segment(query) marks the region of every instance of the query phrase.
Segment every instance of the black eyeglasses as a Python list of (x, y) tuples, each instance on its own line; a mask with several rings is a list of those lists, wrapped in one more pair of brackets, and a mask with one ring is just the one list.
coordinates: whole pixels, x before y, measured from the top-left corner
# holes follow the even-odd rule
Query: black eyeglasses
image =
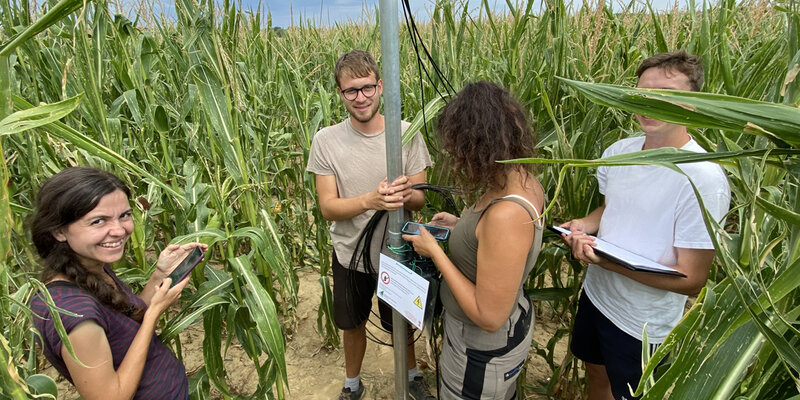
[(370, 98), (375, 95), (378, 84), (370, 84), (364, 86), (360, 88), (351, 88), (340, 90), (346, 100), (353, 101), (358, 97), (358, 93), (361, 92), (366, 98)]

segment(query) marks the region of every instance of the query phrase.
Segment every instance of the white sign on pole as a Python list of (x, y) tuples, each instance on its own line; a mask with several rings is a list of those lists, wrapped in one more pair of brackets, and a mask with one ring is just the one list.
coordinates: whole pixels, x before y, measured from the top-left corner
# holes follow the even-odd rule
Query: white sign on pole
[(407, 319), (413, 325), (421, 330), (424, 318), (429, 282), (399, 262), (384, 254), (380, 254), (380, 264), (377, 291), (378, 297)]

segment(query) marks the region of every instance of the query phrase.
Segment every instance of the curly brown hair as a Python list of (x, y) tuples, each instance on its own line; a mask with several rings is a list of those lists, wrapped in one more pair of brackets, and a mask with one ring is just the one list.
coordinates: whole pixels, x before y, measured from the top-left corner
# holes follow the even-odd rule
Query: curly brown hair
[(130, 190), (119, 178), (108, 172), (88, 167), (70, 167), (54, 175), (44, 183), (37, 197), (36, 210), (31, 221), (31, 234), (33, 242), (42, 261), (41, 279), (45, 282), (49, 281), (59, 274), (67, 276), (71, 282), (95, 297), (102, 303), (140, 322), (144, 314), (144, 309), (129, 303), (126, 294), (105, 281), (101, 274), (85, 269), (68, 243), (56, 240), (52, 233), (78, 220), (95, 208), (103, 197), (120, 189), (130, 198)]
[(465, 86), (443, 109), (438, 119), (437, 128), (438, 136), (444, 149), (448, 154), (451, 168), (458, 178), (458, 186), (475, 196), (485, 191), (505, 188), (508, 173), (515, 170), (531, 170), (526, 164), (504, 164), (496, 161), (535, 156), (535, 138), (524, 109), (508, 90), (494, 83), (483, 81), (479, 81)]

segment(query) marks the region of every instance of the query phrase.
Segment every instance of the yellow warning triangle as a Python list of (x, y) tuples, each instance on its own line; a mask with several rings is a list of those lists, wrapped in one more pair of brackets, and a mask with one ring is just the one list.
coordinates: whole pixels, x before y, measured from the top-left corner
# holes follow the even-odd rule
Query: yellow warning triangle
[(420, 297), (418, 296), (414, 301), (413, 303), (421, 309), (422, 309), (422, 305)]

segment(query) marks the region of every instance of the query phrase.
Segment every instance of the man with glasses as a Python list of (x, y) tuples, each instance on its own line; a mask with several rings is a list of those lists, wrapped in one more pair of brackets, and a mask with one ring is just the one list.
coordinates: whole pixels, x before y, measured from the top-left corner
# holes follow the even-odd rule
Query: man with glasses
[[(367, 51), (353, 50), (340, 57), (335, 66), (334, 73), (338, 92), (350, 116), (339, 124), (323, 128), (314, 136), (306, 170), (316, 175), (316, 188), (321, 211), (324, 218), (332, 222), (330, 230), (334, 250), (332, 257), (334, 321), (343, 332), (346, 378), (339, 399), (361, 399), (365, 387), (360, 381), (361, 367), (366, 350), (366, 325), (372, 306), (372, 300), (377, 284), (375, 271), (367, 271), (364, 261), (354, 254), (359, 238), (376, 210), (393, 210), (402, 207), (411, 210), (420, 210), (424, 204), (424, 194), (410, 186), (425, 182), (425, 169), (431, 165), (430, 155), (420, 135), (416, 135), (402, 150), (403, 174), (391, 183), (387, 182), (384, 116), (379, 112), (382, 83), (377, 64)], [(413, 342), (409, 339), (408, 352), (409, 395), (416, 400), (433, 399), (417, 369)], [(379, 254), (385, 240), (387, 220), (384, 216), (373, 232), (369, 255), (373, 266), (379, 266)], [(391, 308), (379, 301), (382, 326), (391, 332)], [(405, 131), (410, 124), (403, 121), (400, 128)]]

